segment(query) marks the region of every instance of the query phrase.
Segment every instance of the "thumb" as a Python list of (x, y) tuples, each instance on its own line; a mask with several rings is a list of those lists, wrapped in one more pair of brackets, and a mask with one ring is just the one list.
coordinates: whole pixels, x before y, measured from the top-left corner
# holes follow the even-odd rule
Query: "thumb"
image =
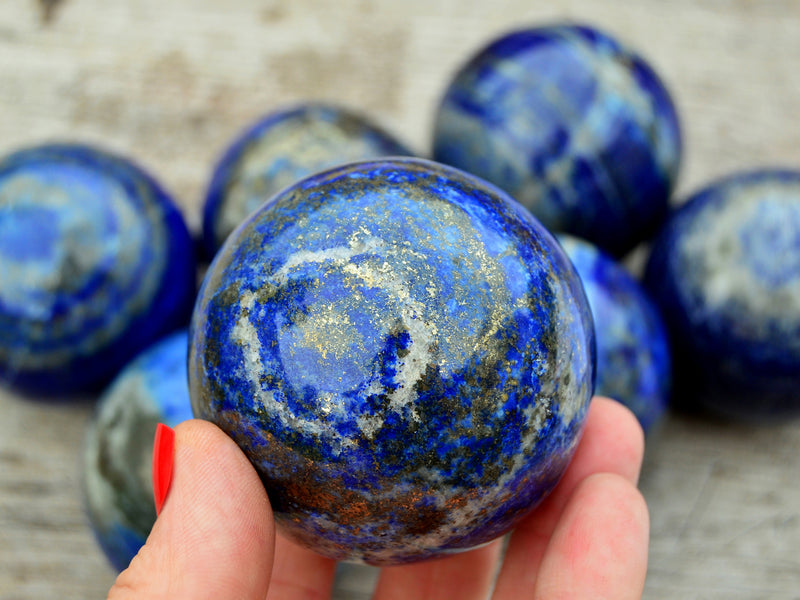
[(270, 579), (274, 552), (274, 524), (268, 498), (257, 473), (233, 440), (211, 423), (192, 419), (175, 427), (172, 479), (162, 510), (146, 542), (128, 568), (120, 574), (108, 595), (108, 600), (205, 599), (225, 600), (230, 599), (262, 600), (266, 597)]

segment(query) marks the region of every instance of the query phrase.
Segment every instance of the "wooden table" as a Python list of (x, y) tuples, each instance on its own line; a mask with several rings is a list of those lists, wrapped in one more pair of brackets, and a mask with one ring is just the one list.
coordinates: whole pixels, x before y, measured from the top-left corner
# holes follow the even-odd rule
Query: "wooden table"
[[(214, 161), (233, 135), (261, 114), (287, 102), (312, 98), (336, 101), (365, 110), (424, 154), (428, 148), (432, 114), (449, 75), (466, 57), (494, 35), (518, 25), (568, 19), (595, 24), (625, 40), (648, 57), (672, 91), (683, 117), (686, 151), (677, 199), (711, 178), (755, 165), (800, 166), (800, 4), (790, 0), (567, 0), (559, 3), (536, 0), (405, 0), (340, 0), (328, 3), (310, 0), (134, 0), (112, 3), (101, 0), (0, 1), (0, 153), (53, 138), (98, 143), (136, 158), (176, 194), (192, 228), (199, 228), (201, 199)], [(646, 598), (800, 599), (800, 422), (765, 428), (670, 416), (650, 439), (641, 485), (651, 509), (652, 538)], [(94, 542), (82, 511), (78, 454), (92, 402), (41, 403), (0, 391), (0, 599), (103, 598), (114, 577)], [(367, 598), (372, 570), (348, 569), (339, 577), (337, 598)]]

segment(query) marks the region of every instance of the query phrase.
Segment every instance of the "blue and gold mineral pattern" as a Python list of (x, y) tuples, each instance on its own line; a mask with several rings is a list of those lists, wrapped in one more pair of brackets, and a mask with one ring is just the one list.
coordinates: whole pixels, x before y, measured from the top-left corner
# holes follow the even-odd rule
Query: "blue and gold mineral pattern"
[(671, 360), (667, 332), (659, 310), (636, 279), (619, 263), (591, 243), (561, 233), (557, 238), (579, 274), (594, 318), (597, 353), (597, 360), (595, 393), (613, 398), (631, 409), (647, 433), (666, 411), (671, 387)]
[(98, 541), (113, 566), (119, 570), (125, 569), (144, 543), (156, 519), (152, 485), (152, 449), (157, 423), (164, 423), (171, 427), (192, 418), (187, 379), (187, 331), (181, 330), (160, 341), (140, 355), (119, 374), (100, 398), (94, 417), (87, 429), (83, 458), (83, 486), (88, 517)]
[(158, 338), (188, 322), (195, 293), (195, 264), (191, 240), (180, 212), (155, 182), (125, 159), (86, 146), (72, 145), (47, 145), (19, 151), (0, 161), (0, 379), (25, 391), (60, 394), (87, 391), (103, 385), (136, 354)]
[(215, 422), (239, 443), (261, 474), (282, 532), (329, 557), (379, 564), (400, 564), (473, 547), (505, 533), (554, 487), (574, 452), (593, 388), (594, 344), (590, 311), (575, 271), (553, 237), (519, 205), (493, 186), (463, 172), (424, 160), (397, 158), (344, 166), (303, 180), (260, 209), (229, 237), (206, 276), (193, 317), (189, 359), (190, 392), (195, 415)]
[(717, 181), (697, 192), (674, 214), (654, 244), (646, 272), (646, 284), (661, 307), (672, 338), (675, 358), (676, 398), (686, 398), (686, 403), (746, 421), (775, 420), (800, 416), (800, 172), (785, 170), (759, 170), (735, 174)]
[(441, 103), (435, 121), (433, 158), (480, 176), (506, 190), (552, 231), (568, 232), (588, 240), (619, 257), (655, 232), (667, 214), (669, 198), (677, 177), (681, 152), (681, 137), (676, 110), (664, 85), (643, 58), (597, 29), (573, 25), (556, 25), (517, 31), (498, 38), (474, 56), (453, 78)]
[(230, 233), (250, 214), (277, 192), (309, 175), (344, 163), (393, 155), (412, 155), (410, 151), (392, 136), (362, 114), (340, 106), (315, 103), (306, 103), (271, 113), (252, 126), (236, 140), (222, 157), (214, 172), (207, 194), (204, 211), (204, 241), (208, 255), (212, 257)]

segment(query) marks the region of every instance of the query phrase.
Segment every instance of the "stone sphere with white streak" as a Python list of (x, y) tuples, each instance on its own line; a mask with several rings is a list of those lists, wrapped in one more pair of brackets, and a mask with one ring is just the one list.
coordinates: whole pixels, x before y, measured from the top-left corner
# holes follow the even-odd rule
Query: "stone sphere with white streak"
[(714, 182), (692, 196), (671, 218), (653, 246), (646, 272), (646, 284), (659, 304), (672, 340), (675, 373), (675, 402), (680, 405), (704, 408), (745, 421), (779, 420), (800, 415), (800, 172), (785, 170), (760, 170), (736, 174)]
[(471, 175), (429, 161), (397, 158), (348, 165), (306, 178), (271, 199), (232, 233), (208, 270), (193, 317), (189, 359), (190, 392), (195, 416), (215, 422), (242, 447), (265, 483), (279, 528), (290, 538), (329, 557), (383, 565), (412, 562), (478, 546), (507, 532), (556, 485), (576, 449), (592, 393), (594, 374), (594, 332), (589, 307), (576, 272), (556, 241), (528, 212), (501, 191)]
[(98, 148), (77, 144), (46, 144), (20, 150), (0, 159), (0, 380), (19, 390), (36, 394), (59, 395), (97, 391), (141, 351), (166, 334), (187, 325), (196, 293), (196, 270), (193, 244), (180, 210), (158, 183), (130, 160)]
[(677, 178), (681, 154), (681, 136), (677, 112), (666, 87), (648, 63), (635, 52), (601, 30), (579, 25), (553, 25), (519, 30), (498, 37), (474, 55), (455, 75), (445, 93), (435, 119), (433, 159), (473, 173), (499, 186), (526, 207), (550, 230), (570, 233), (588, 240), (617, 257), (653, 235), (667, 215), (669, 198)]

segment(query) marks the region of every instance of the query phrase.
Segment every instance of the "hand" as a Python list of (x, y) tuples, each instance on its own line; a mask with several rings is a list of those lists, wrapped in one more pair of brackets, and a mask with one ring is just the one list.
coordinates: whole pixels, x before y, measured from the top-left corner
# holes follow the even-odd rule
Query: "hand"
[[(495, 585), (492, 600), (548, 599), (640, 599), (647, 566), (649, 523), (645, 502), (636, 488), (644, 447), (642, 431), (632, 414), (619, 403), (596, 397), (591, 404), (586, 429), (573, 461), (555, 491), (512, 533), (501, 564), (501, 542), (438, 560), (382, 569), (374, 595), (374, 600), (485, 599)], [(174, 470), (169, 496), (145, 546), (118, 579), (108, 595), (109, 600), (137, 599), (298, 600), (330, 598), (335, 563), (276, 536), (268, 497), (254, 469), (232, 440), (213, 424), (191, 420), (176, 427)]]

